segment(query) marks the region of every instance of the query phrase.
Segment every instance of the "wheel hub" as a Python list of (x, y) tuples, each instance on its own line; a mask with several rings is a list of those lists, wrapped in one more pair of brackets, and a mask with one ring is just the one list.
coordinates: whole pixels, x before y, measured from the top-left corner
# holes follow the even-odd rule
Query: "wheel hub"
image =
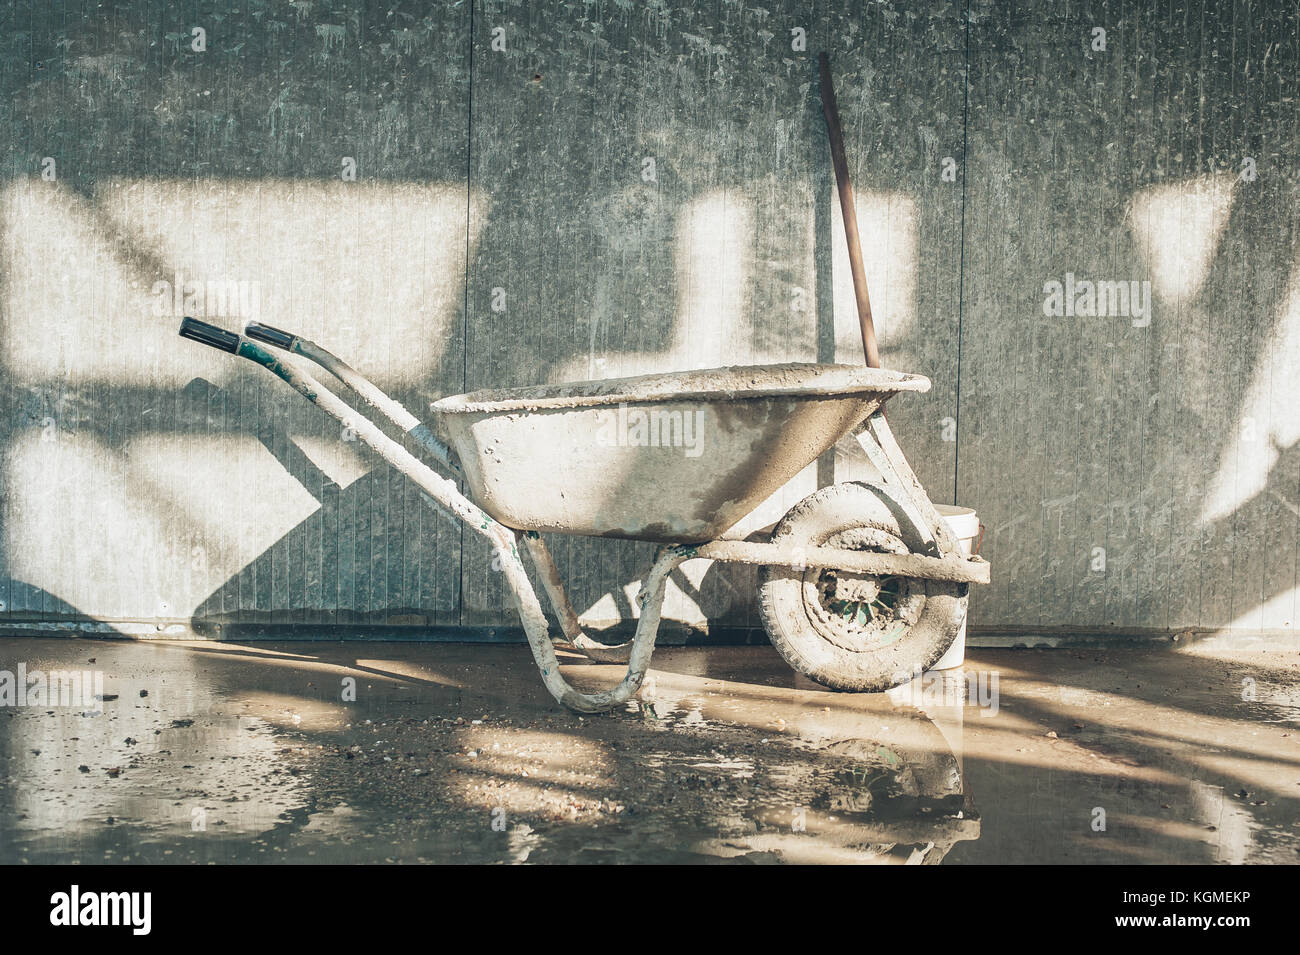
[[(821, 636), (841, 648), (856, 652), (876, 650), (896, 642), (919, 618), (925, 600), (923, 582), (904, 577), (855, 574), (831, 569), (813, 568), (804, 573), (804, 601), (811, 623)], [(831, 536), (822, 546), (844, 549), (907, 554), (906, 545), (896, 537), (878, 528), (864, 527), (850, 529)]]
[(832, 596), (834, 600), (844, 603), (859, 603), (867, 605), (875, 603), (884, 591), (883, 584), (896, 578), (878, 578), (837, 574), (832, 581)]

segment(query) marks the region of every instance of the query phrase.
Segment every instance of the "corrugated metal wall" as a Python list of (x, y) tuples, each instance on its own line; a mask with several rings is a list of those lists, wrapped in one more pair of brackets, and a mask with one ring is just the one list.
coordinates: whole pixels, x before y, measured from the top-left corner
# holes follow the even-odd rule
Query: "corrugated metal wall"
[[(390, 624), (412, 628), (495, 627), (513, 622), (488, 555), (340, 430), (271, 379), (175, 337), (180, 315), (197, 314), (232, 328), (258, 317), (325, 342), (418, 412), (435, 396), (475, 388), (765, 361), (857, 359), (856, 324), (815, 83), (815, 52), (833, 52), (885, 364), (931, 376), (934, 390), (897, 401), (890, 417), (931, 496), (978, 507), (996, 583), (976, 596), (974, 622), (1008, 629), (1294, 628), (1300, 503), (1300, 289), (1297, 104), (1300, 16), (1294, 5), (941, 3), (275, 3), (236, 4), (67, 3), (0, 5), (0, 121), (11, 145), (0, 172), (0, 624), (78, 615), (100, 621)], [(624, 543), (553, 540), (577, 607), (599, 622), (626, 616), (649, 549)], [(686, 624), (754, 625), (752, 574), (691, 562), (674, 581), (667, 615)], [(771, 519), (818, 483), (857, 473), (847, 457), (812, 468), (766, 509)], [(1086, 283), (1122, 283), (1148, 308), (1110, 298), (1090, 309)]]

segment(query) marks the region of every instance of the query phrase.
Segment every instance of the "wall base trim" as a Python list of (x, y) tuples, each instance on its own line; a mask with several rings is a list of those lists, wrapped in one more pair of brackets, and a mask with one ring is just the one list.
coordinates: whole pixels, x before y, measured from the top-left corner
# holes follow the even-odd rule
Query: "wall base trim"
[[(48, 619), (44, 620), (0, 620), (0, 637), (68, 637), (147, 640), (202, 640), (235, 642), (348, 641), (513, 644), (526, 642), (522, 628), (515, 626), (483, 626), (338, 623), (190, 622), (182, 621)], [(1300, 650), (1300, 631), (1293, 629), (1247, 630), (1187, 628), (1173, 631), (1141, 628), (993, 627), (971, 627), (966, 646), (973, 649), (1156, 646), (1178, 649), (1193, 646), (1203, 649)], [(767, 644), (767, 637), (761, 628), (718, 626), (705, 630), (665, 621), (658, 643), (663, 646), (731, 646)], [(590, 633), (593, 637), (612, 643), (627, 639), (620, 628)]]

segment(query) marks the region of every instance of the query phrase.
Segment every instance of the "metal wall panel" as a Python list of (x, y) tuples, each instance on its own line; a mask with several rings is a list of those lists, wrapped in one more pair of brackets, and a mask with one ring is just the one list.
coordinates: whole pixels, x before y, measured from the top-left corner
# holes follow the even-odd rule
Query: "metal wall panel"
[[(267, 377), (176, 337), (179, 315), (198, 313), (233, 328), (255, 317), (317, 337), (424, 416), (431, 398), (474, 388), (783, 360), (859, 361), (856, 322), (816, 85), (816, 51), (832, 52), (885, 364), (932, 377), (933, 391), (894, 402), (890, 419), (932, 498), (979, 508), (995, 583), (975, 593), (973, 624), (1014, 629), (1294, 628), (1300, 515), (1300, 267), (1296, 165), (1300, 17), (1293, 5), (1064, 3), (553, 3), (469, 0), (455, 4), (241, 4), (68, 3), (0, 6), (0, 124), (10, 145), (0, 184), (0, 623), (80, 616), (115, 621), (494, 628), (515, 623), (487, 554), (349, 436)], [(551, 540), (576, 606), (601, 625), (627, 618), (650, 548), (611, 541)], [(674, 577), (665, 615), (687, 627), (754, 626), (753, 573), (688, 561)], [(1150, 321), (1128, 315), (1044, 315), (1050, 281), (1150, 282)], [(752, 520), (761, 527), (818, 484), (865, 473), (849, 447), (808, 469)]]

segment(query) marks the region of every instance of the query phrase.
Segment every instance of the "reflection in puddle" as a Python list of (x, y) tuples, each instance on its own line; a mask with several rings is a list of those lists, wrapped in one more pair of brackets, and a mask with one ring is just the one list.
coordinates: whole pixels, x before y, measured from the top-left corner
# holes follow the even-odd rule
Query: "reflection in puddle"
[[(941, 703), (925, 712), (885, 695), (833, 698), (848, 705), (830, 708), (823, 693), (790, 693), (787, 700), (746, 702), (741, 694), (682, 692), (679, 684), (661, 679), (650, 696), (630, 703), (625, 711), (672, 738), (672, 748), (657, 748), (638, 756), (639, 769), (648, 777), (662, 779), (668, 789), (690, 793), (695, 806), (707, 806), (715, 832), (689, 840), (691, 853), (757, 861), (937, 864), (957, 842), (978, 839), (981, 826), (972, 801), (964, 790), (959, 756), (962, 719), (961, 697), (953, 693), (927, 696)], [(704, 753), (691, 748), (684, 733), (707, 729), (708, 748)], [(901, 700), (922, 699), (904, 687)]]

